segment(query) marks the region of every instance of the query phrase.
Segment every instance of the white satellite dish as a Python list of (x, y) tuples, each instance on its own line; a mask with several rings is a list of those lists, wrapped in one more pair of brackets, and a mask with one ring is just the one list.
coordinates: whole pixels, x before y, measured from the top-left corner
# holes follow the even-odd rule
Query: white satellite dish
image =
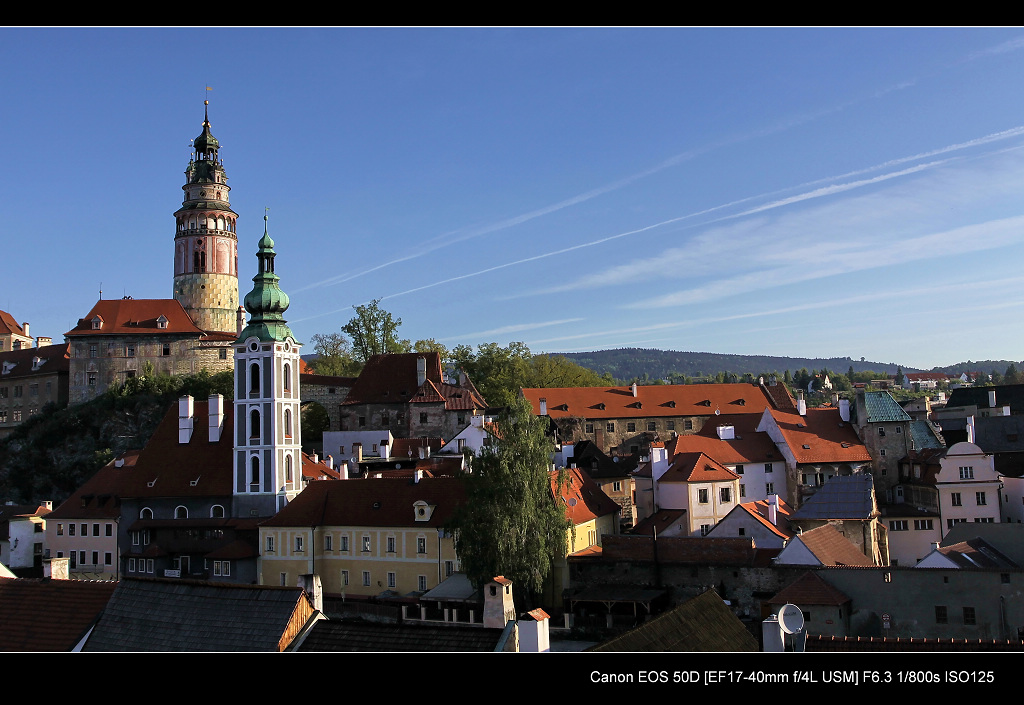
[(780, 611), (778, 615), (779, 625), (783, 632), (790, 635), (799, 633), (804, 627), (804, 619), (802, 610), (794, 604), (786, 604)]

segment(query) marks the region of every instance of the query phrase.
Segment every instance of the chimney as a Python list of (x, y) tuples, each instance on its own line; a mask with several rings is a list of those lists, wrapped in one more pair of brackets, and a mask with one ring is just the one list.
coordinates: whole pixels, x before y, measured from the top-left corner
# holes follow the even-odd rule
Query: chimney
[(189, 443), (193, 429), (193, 399), (190, 395), (179, 398), (179, 444), (185, 444)]
[(722, 440), (731, 440), (735, 439), (735, 430), (733, 425), (721, 425), (717, 427), (718, 437)]
[(236, 322), (236, 334), (240, 336), (243, 329), (245, 325), (245, 310), (243, 306), (239, 306), (237, 311)]
[(413, 477), (415, 484), (418, 484), (422, 478), (424, 472), (420, 469), (415, 469)]
[(332, 455), (326, 455), (325, 460), (326, 464), (329, 469), (334, 469), (334, 460)]
[(848, 423), (850, 422), (850, 401), (846, 399), (840, 399), (838, 403), (840, 414), (841, 420)]
[(768, 513), (768, 520), (773, 526), (777, 526), (778, 522), (778, 494), (771, 494), (766, 498)]
[(535, 653), (543, 653), (550, 652), (549, 625), (550, 617), (543, 609), (538, 608), (524, 614), (517, 622), (520, 638), (520, 652)]
[(547, 416), (547, 402), (546, 398), (539, 398), (539, 410), (540, 408), (539, 416)]
[(967, 442), (971, 443), (975, 443), (975, 419), (973, 415), (967, 418), (967, 424), (966, 428), (967, 434)]
[(631, 390), (633, 398), (637, 397), (637, 384), (634, 382), (631, 386)]
[(806, 416), (806, 401), (803, 397), (803, 393), (801, 391), (797, 400), (797, 411), (800, 416)]
[(417, 358), (417, 386), (420, 386), (424, 384), (426, 380), (426, 358), (421, 356)]
[(46, 336), (39, 336), (36, 343), (36, 347), (42, 347), (52, 345), (52, 337)]
[(362, 462), (363, 458), (362, 451), (362, 446), (361, 442), (356, 442), (352, 444), (353, 458), (357, 463)]
[(514, 620), (515, 616), (514, 602), (512, 596), (512, 581), (508, 580), (502, 576), (496, 576), (484, 586), (484, 603), (483, 626), (487, 628), (495, 628), (504, 629), (508, 622)]
[(422, 460), (426, 459), (427, 455), (427, 450), (429, 450), (422, 445), (418, 447), (419, 454), (419, 458)]
[(388, 460), (390, 457), (390, 448), (389, 439), (382, 439), (379, 445), (379, 449), (380, 457), (384, 460)]
[(29, 323), (27, 322), (23, 322), (22, 326), (23, 330), (23, 334), (27, 337), (31, 337)]
[(482, 427), (483, 418), (479, 415), (474, 412), (473, 416), (471, 418), (471, 426), (478, 428)]
[(214, 443), (219, 442), (222, 433), (224, 420), (224, 400), (222, 395), (218, 394), (210, 395), (208, 402), (209, 412), (209, 442)]
[(1004, 405), (1002, 408), (1002, 416), (1010, 416), (1011, 414), (1009, 405)]
[(313, 605), (314, 609), (319, 612), (323, 612), (323, 595), (321, 579), (319, 575), (315, 574), (306, 574), (298, 576), (298, 587), (303, 588)]
[(993, 389), (988, 391), (988, 403), (990, 408), (994, 408), (996, 405), (996, 391)]
[(318, 455), (314, 452), (311, 456), (313, 464), (317, 464), (319, 463), (319, 459)]

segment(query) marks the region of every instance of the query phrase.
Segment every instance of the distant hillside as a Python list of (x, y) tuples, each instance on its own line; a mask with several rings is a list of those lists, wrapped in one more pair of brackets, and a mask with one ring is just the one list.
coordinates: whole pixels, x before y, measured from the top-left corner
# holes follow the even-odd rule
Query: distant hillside
[[(898, 364), (856, 360), (849, 357), (837, 358), (804, 358), (669, 351), (652, 349), (624, 348), (581, 353), (561, 353), (567, 358), (600, 374), (609, 373), (618, 380), (629, 380), (646, 376), (651, 380), (667, 378), (671, 375), (684, 375), (695, 378), (713, 376), (720, 372), (728, 372), (740, 375), (747, 373), (754, 375), (775, 372), (782, 374), (788, 369), (792, 374), (805, 367), (808, 371), (825, 369), (845, 374), (852, 365), (855, 372), (874, 371), (891, 375), (897, 372)], [(904, 372), (917, 368), (903, 367)]]

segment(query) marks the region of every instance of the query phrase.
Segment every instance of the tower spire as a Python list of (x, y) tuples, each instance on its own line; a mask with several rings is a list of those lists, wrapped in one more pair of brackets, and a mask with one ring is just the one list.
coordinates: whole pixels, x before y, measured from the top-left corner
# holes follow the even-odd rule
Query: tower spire
[(265, 231), (258, 244), (257, 258), (259, 263), (258, 274), (253, 278), (254, 288), (244, 297), (244, 306), (251, 316), (248, 324), (239, 336), (238, 343), (254, 336), (265, 342), (274, 341), (283, 341), (287, 338), (294, 340), (294, 335), (287, 325), (283, 315), (290, 305), (289, 296), (278, 287), (280, 279), (274, 271), (276, 254), (273, 241), (269, 235), (268, 226), (269, 217), (264, 215)]

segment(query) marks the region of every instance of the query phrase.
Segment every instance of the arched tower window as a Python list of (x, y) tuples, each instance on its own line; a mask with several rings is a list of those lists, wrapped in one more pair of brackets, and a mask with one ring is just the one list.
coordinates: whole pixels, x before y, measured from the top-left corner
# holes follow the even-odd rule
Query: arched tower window
[(259, 472), (259, 457), (255, 455), (250, 458), (250, 485), (260, 485)]
[(287, 454), (285, 458), (285, 482), (289, 484), (293, 482), (293, 475), (292, 458), (291, 454)]
[(292, 415), (290, 409), (285, 409), (284, 416), (284, 429), (285, 439), (292, 439)]
[(291, 387), (290, 382), (291, 381), (290, 366), (288, 363), (285, 363), (283, 369), (283, 386), (285, 392), (289, 392)]
[(252, 363), (249, 368), (249, 374), (250, 380), (249, 391), (251, 397), (258, 397), (259, 395), (260, 383), (259, 385), (260, 377), (259, 364)]
[(140, 512), (140, 519), (153, 519), (153, 512), (151, 508), (145, 507)]
[(225, 514), (224, 506), (220, 505), (214, 505), (211, 509), (211, 518), (224, 518)]
[(250, 412), (250, 439), (258, 439), (260, 436), (260, 411), (255, 409)]
[(188, 519), (188, 509), (184, 506), (180, 505), (175, 508), (175, 519)]

